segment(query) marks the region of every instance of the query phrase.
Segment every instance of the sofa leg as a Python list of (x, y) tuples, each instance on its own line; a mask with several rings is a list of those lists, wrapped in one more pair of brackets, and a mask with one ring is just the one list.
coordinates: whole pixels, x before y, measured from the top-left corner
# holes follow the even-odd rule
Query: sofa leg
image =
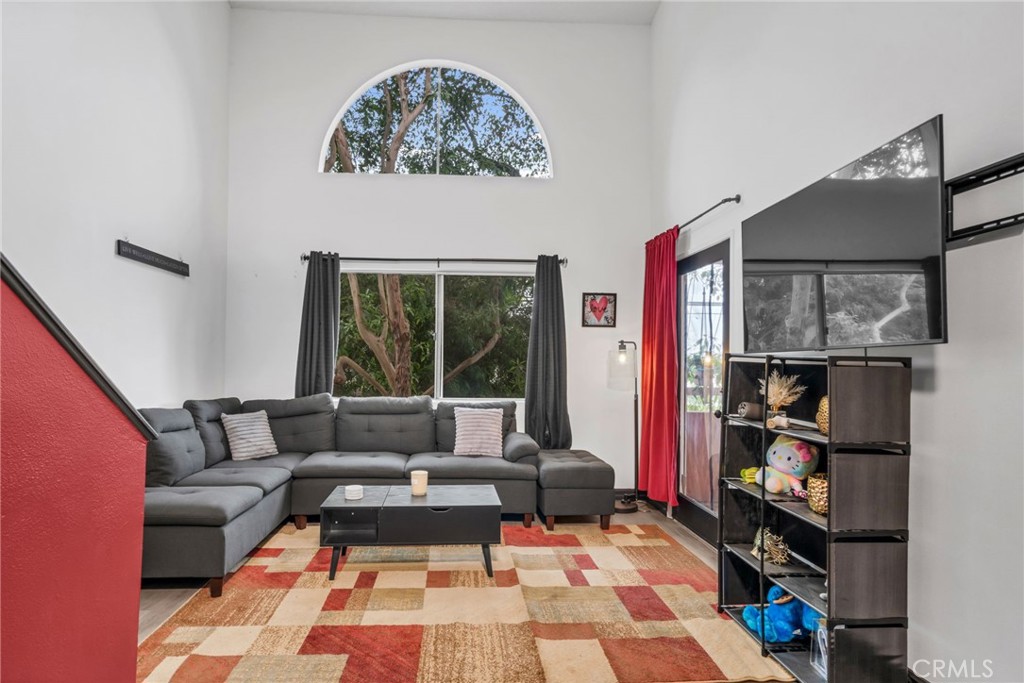
[(533, 513), (525, 513), (523, 517), (523, 526), (527, 528), (531, 528), (534, 516)]
[(610, 515), (600, 515), (600, 528), (603, 530), (608, 530), (610, 526)]
[(546, 527), (547, 531), (553, 531), (555, 524), (555, 515), (547, 515), (545, 519)]
[(212, 577), (209, 582), (210, 598), (218, 598), (222, 596), (224, 581), (224, 577)]
[(294, 515), (294, 522), (296, 529), (301, 530), (306, 528), (307, 524), (307, 515)]

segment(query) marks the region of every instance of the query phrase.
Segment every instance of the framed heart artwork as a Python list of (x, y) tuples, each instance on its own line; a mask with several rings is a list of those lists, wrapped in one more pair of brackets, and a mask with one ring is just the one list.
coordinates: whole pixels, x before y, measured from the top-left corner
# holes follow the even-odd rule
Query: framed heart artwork
[(583, 293), (582, 308), (582, 327), (616, 327), (617, 295), (613, 293)]

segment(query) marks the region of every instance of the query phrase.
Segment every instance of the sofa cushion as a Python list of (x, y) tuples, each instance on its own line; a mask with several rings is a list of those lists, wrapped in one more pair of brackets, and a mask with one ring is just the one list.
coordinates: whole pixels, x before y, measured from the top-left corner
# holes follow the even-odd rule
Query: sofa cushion
[(586, 450), (542, 450), (538, 456), (539, 485), (546, 489), (560, 488), (573, 489), (614, 489), (615, 469)]
[(499, 408), (503, 411), (502, 430), (503, 436), (516, 429), (516, 405), (514, 401), (490, 401), (488, 402), (439, 402), (435, 413), (437, 446), (421, 450), (426, 451), (453, 452), (455, 447), (456, 425), (454, 408), (459, 407), (485, 409)]
[(456, 420), (456, 437), (453, 452), (457, 455), (483, 455), (497, 457), (503, 457), (503, 436), (502, 431), (503, 413), (501, 409), (457, 407), (454, 409)]
[(337, 450), (351, 452), (383, 451), (408, 454), (435, 450), (435, 431), (431, 398), (424, 396), (411, 397), (340, 397), (337, 409), (336, 430)]
[(296, 478), (376, 478), (401, 479), (405, 477), (405, 468), (408, 456), (404, 454), (391, 452), (350, 452), (329, 451), (312, 454), (293, 470), (292, 475)]
[(450, 452), (432, 452), (410, 455), (406, 468), (406, 473), (416, 470), (426, 470), (429, 474), (429, 478), (448, 479), (491, 479), (514, 480), (536, 480), (538, 476), (536, 468), (528, 464), (512, 462), (504, 459), (487, 456), (470, 456), (456, 455)]
[(253, 486), (261, 489), (264, 494), (268, 494), (283, 484), (291, 480), (291, 472), (282, 468), (268, 467), (232, 468), (230, 467), (207, 469), (188, 476), (178, 482), (175, 486), (199, 487)]
[(285, 469), (290, 472), (307, 457), (307, 453), (299, 453), (289, 452), (257, 459), (244, 461), (239, 461), (225, 460), (213, 466), (212, 469), (229, 468), (227, 469), (260, 468), (271, 467)]
[(539, 445), (527, 434), (520, 432), (510, 432), (505, 435), (503, 446), (503, 457), (508, 460), (514, 462), (526, 460), (535, 465), (535, 459), (530, 456), (536, 456), (540, 450)]
[(231, 415), (222, 415), (222, 422), (231, 448), (233, 461), (243, 461), (264, 458), (270, 456), (277, 455), (279, 451), (265, 410), (261, 410), (253, 412)]
[(222, 526), (253, 507), (263, 498), (261, 488), (245, 486), (233, 486), (231, 487), (161, 487), (146, 490), (144, 506), (144, 524), (151, 526)]
[(334, 434), (334, 409), (330, 394), (323, 393), (318, 395), (289, 399), (246, 400), (242, 405), (243, 412), (255, 412), (265, 409), (279, 451), (309, 453), (335, 449)]
[(241, 412), (241, 403), (239, 399), (234, 397), (203, 400), (189, 400), (184, 402), (183, 408), (190, 412), (204, 446), (206, 467), (209, 467), (230, 457), (230, 450), (228, 442), (221, 420), (222, 414), (236, 414)]
[(150, 408), (139, 411), (160, 436), (147, 444), (146, 463), (146, 486), (170, 486), (185, 477), (201, 470), (205, 467), (205, 450), (190, 413), (183, 409)]

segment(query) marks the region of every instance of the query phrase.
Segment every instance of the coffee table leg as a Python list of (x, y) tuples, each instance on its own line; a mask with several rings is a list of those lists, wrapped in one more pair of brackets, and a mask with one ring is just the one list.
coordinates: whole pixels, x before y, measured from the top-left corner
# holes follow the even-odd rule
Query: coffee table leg
[(491, 562), (490, 545), (488, 544), (482, 544), (482, 547), (485, 564), (486, 572), (488, 577), (493, 577), (492, 560)]
[(334, 580), (336, 572), (340, 554), (342, 549), (340, 546), (333, 546), (329, 573), (329, 580)]

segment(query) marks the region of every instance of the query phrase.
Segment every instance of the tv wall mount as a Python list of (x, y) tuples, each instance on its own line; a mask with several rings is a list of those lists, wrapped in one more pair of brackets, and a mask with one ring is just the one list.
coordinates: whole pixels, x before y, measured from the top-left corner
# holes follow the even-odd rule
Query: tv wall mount
[(953, 223), (953, 197), (1009, 178), (1024, 172), (1024, 152), (960, 176), (945, 183), (946, 199), (946, 243), (948, 248), (958, 248), (1002, 236), (1007, 229), (1024, 223), (1024, 212), (1020, 212), (974, 225), (954, 230)]

